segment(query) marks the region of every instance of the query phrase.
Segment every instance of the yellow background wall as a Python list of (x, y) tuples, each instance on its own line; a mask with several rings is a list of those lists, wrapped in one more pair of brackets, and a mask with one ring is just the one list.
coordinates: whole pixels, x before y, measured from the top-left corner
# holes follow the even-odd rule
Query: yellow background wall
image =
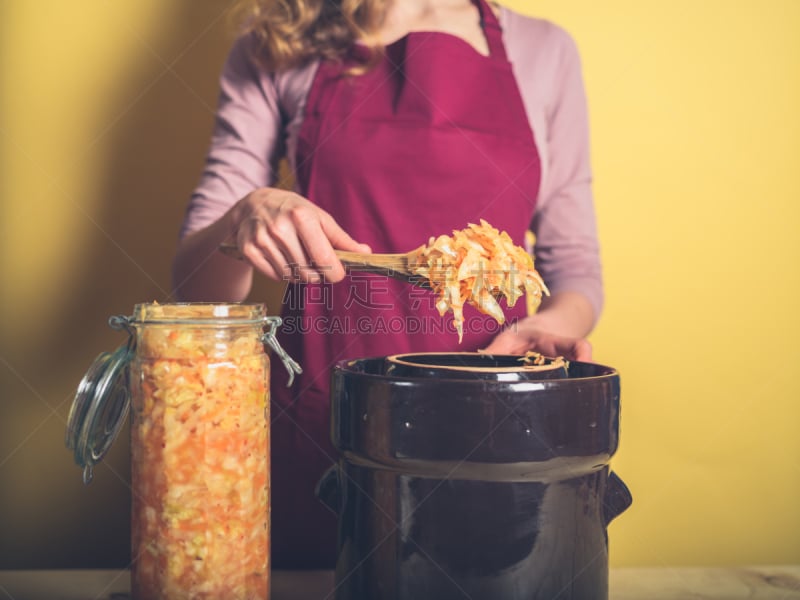
[[(604, 0), (517, 0), (513, 7), (558, 21), (574, 35), (582, 53), (590, 106), (597, 206), (607, 289), (607, 308), (593, 339), (596, 361), (620, 368), (623, 385), (622, 445), (613, 465), (635, 494), (634, 506), (610, 527), (612, 565), (705, 565), (800, 562), (800, 368), (798, 294), (800, 290), (800, 3), (796, 0)], [(125, 565), (127, 553), (128, 470), (124, 434), (87, 489), (63, 445), (63, 430), (74, 387), (95, 355), (123, 341), (104, 324), (110, 314), (129, 313), (134, 302), (169, 299), (169, 262), (185, 201), (199, 175), (211, 125), (217, 76), (231, 39), (230, 0), (10, 1), (0, 5), (0, 266), (0, 568)], [(280, 291), (262, 284), (253, 296), (274, 306)]]

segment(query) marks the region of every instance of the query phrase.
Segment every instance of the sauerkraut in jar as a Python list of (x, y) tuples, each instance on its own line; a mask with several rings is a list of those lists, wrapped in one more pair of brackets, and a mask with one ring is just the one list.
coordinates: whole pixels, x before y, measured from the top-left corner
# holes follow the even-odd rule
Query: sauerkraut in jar
[(136, 352), (130, 367), (132, 430), (132, 596), (138, 600), (205, 599), (263, 599), (269, 596), (269, 515), (270, 511), (269, 454), (269, 362), (261, 340), (266, 308), (262, 305), (138, 304), (131, 322), (136, 332)]

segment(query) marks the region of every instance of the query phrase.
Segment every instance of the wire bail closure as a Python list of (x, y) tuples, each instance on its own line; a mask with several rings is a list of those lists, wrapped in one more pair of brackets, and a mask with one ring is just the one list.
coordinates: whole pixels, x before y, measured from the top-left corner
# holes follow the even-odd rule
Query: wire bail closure
[(133, 320), (133, 316), (118, 315), (114, 315), (108, 318), (108, 325), (115, 330), (124, 330), (129, 334), (128, 346), (131, 350), (135, 347), (136, 339), (135, 331), (131, 323)]
[(266, 345), (274, 351), (281, 360), (288, 373), (288, 377), (287, 388), (292, 385), (296, 375), (302, 374), (302, 369), (298, 363), (282, 348), (275, 335), (276, 330), (282, 325), (283, 321), (281, 317), (272, 316), (264, 317), (265, 326), (265, 330), (261, 338), (262, 343)]

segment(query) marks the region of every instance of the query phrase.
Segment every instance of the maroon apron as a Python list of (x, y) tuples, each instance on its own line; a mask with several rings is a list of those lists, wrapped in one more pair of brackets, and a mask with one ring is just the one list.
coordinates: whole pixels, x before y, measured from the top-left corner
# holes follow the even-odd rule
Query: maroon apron
[[(378, 66), (361, 76), (343, 75), (343, 70), (364, 57), (359, 46), (345, 63), (322, 62), (310, 89), (297, 149), (297, 180), (299, 192), (327, 211), (356, 240), (369, 244), (374, 252), (405, 252), (428, 242), (429, 238), (484, 220), (509, 234), (520, 246), (533, 215), (540, 179), (540, 162), (523, 103), (504, 49), (499, 22), (484, 0), (477, 3), (491, 55), (483, 56), (462, 39), (440, 32), (413, 32), (388, 46)], [(338, 284), (290, 284), (284, 298), (281, 343), (305, 370), (289, 389), (282, 369), (272, 369), (272, 536), (273, 566), (281, 568), (332, 568), (336, 549), (336, 517), (314, 497), (314, 486), (325, 469), (337, 460), (330, 442), (329, 378), (332, 365), (341, 360), (406, 352), (472, 350), (487, 346), (501, 325), (465, 306), (464, 341), (459, 345), (450, 314), (439, 316), (432, 293), (382, 276), (353, 274)], [(524, 317), (524, 301), (505, 311), (508, 322)]]

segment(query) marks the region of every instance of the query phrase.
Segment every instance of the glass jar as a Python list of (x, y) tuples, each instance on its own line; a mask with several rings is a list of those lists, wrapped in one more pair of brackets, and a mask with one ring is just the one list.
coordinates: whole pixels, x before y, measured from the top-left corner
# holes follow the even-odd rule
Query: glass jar
[(131, 317), (112, 317), (111, 325), (129, 332), (129, 342), (111, 355), (102, 354), (81, 382), (70, 415), (66, 439), (84, 473), (84, 482), (91, 481), (92, 468), (107, 451), (131, 404), (132, 557), (131, 584), (133, 598), (152, 600), (180, 598), (269, 598), (269, 444), (269, 359), (263, 344), (273, 347), (292, 374), (301, 370), (279, 347), (273, 333), (281, 319), (267, 316), (264, 304), (139, 304)]

